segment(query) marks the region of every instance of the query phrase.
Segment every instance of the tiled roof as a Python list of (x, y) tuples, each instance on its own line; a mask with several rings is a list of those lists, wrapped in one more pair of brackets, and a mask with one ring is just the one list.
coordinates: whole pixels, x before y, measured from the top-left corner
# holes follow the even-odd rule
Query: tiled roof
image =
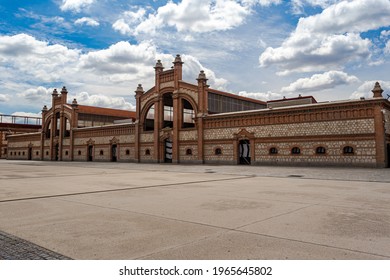
[(136, 119), (136, 112), (124, 110), (115, 109), (98, 107), (82, 105), (78, 105), (79, 113), (89, 114), (98, 115), (111, 116)]

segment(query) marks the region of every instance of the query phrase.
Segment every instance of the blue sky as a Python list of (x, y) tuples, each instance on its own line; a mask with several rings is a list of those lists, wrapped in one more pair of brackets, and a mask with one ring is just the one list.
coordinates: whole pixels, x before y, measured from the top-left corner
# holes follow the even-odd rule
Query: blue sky
[(211, 87), (245, 96), (265, 100), (302, 95), (312, 95), (319, 101), (369, 97), (375, 81), (379, 81), (385, 91), (384, 96), (390, 93), (390, 0), (360, 0), (348, 1), (326, 0), (182, 0), (178, 1), (80, 0), (12, 1), (0, 0), (0, 113), (13, 114), (37, 114), (45, 104), (50, 105), (50, 95), (54, 88), (68, 87), (70, 98), (76, 98), (80, 104), (128, 109), (135, 109), (134, 91), (140, 82), (146, 90), (154, 84), (153, 66), (159, 58), (168, 69), (176, 54), (181, 54), (184, 62), (184, 80), (195, 83), (199, 70), (205, 70)]

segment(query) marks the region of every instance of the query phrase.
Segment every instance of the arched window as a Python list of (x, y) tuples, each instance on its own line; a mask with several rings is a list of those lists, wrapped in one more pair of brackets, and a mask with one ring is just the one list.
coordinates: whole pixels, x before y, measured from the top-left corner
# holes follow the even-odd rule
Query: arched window
[(45, 134), (46, 138), (50, 138), (51, 136), (51, 121), (49, 121), (46, 127)]
[(301, 153), (300, 148), (298, 147), (293, 147), (291, 150), (291, 154), (295, 154), (296, 155)]
[(274, 155), (278, 153), (278, 151), (276, 147), (271, 147), (269, 150), (269, 154)]
[(354, 150), (353, 147), (349, 146), (345, 146), (343, 149), (343, 154), (354, 154)]
[(215, 155), (221, 155), (222, 153), (222, 149), (220, 148), (216, 148), (214, 152), (215, 152)]
[(81, 150), (78, 150), (78, 154), (80, 157), (81, 153)]
[(192, 149), (186, 149), (186, 155), (192, 155)]
[(326, 152), (326, 151), (325, 147), (319, 146), (321, 147), (317, 147), (316, 150), (316, 154), (325, 154)]
[(55, 131), (55, 135), (58, 136), (60, 135), (60, 114), (58, 111), (56, 114), (56, 124), (55, 122), (56, 126)]
[(166, 94), (164, 94), (163, 98), (164, 110), (163, 121), (164, 119), (163, 128), (168, 127), (173, 128), (173, 101), (172, 94), (170, 93)]
[(39, 154), (38, 150), (37, 152), (36, 150), (36, 156), (40, 155)]
[(49, 154), (48, 150), (47, 152), (46, 150), (46, 156), (50, 155)]
[(126, 155), (130, 155), (130, 150), (128, 149), (125, 151)]
[(65, 118), (65, 126), (64, 137), (69, 137), (70, 135), (70, 122), (68, 118)]
[(150, 155), (150, 150), (148, 149), (145, 150), (145, 155)]
[(65, 155), (68, 156), (68, 151), (65, 151)]
[(193, 127), (195, 126), (195, 122), (194, 117), (195, 117), (194, 112), (194, 110), (191, 104), (187, 100), (183, 99), (182, 102), (182, 109), (183, 107), (182, 116), (183, 120), (182, 124), (182, 128), (188, 128)]
[(104, 155), (104, 151), (102, 150), (100, 150), (99, 154), (102, 155)]
[(153, 104), (149, 109), (146, 115), (144, 123), (144, 130), (147, 131), (153, 131), (154, 129), (154, 125), (155, 111), (155, 107)]

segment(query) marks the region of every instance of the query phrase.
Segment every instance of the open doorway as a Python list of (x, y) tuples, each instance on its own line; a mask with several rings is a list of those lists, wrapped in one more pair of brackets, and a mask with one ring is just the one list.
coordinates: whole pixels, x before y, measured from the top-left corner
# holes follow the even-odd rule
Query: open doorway
[(170, 139), (166, 139), (165, 142), (165, 153), (164, 162), (167, 163), (172, 163), (172, 141)]
[(59, 144), (57, 143), (54, 147), (54, 160), (57, 161), (59, 160)]
[(32, 160), (32, 147), (29, 147), (28, 150), (28, 160)]
[(91, 145), (88, 146), (87, 155), (87, 161), (93, 161), (93, 146)]
[(250, 141), (248, 140), (240, 140), (239, 143), (239, 164), (245, 165), (249, 165), (251, 164), (250, 149)]
[(111, 160), (112, 162), (116, 162), (117, 160), (117, 145), (115, 144), (114, 143), (111, 147)]
[(390, 144), (387, 144), (387, 168), (390, 168)]

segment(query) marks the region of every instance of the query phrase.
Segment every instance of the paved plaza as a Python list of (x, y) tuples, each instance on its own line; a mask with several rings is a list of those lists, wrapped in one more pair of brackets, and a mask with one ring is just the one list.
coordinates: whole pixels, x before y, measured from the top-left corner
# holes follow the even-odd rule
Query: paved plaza
[(187, 165), (78, 162), (57, 162), (13, 161), (0, 160), (0, 259), (246, 259), (390, 259), (390, 169), (329, 168)]

